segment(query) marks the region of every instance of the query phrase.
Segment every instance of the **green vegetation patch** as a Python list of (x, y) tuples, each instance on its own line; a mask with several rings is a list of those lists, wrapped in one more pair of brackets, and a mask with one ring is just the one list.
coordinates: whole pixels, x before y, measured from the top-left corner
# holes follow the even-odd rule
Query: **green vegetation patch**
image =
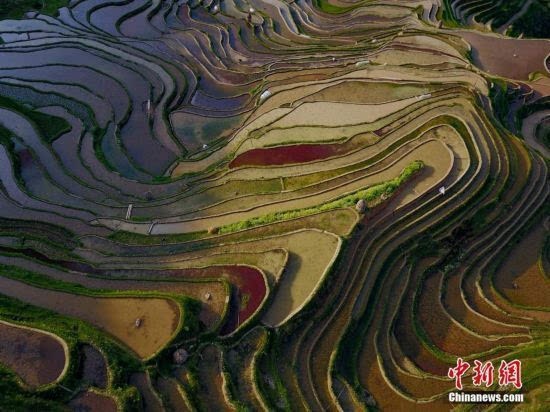
[(443, 0), (443, 6), (438, 13), (439, 14), (438, 18), (442, 20), (446, 27), (460, 27), (461, 25), (459, 21), (456, 18), (452, 9), (451, 4), (451, 0)]
[(545, 38), (550, 38), (550, 0), (534, 0), (525, 13), (514, 22), (509, 34), (516, 37), (523, 33), (526, 37)]
[(68, 0), (0, 0), (0, 20), (5, 19), (17, 19), (22, 17), (27, 11), (36, 11), (42, 14), (50, 15), (54, 16), (57, 15), (57, 10), (62, 7), (66, 6), (68, 4)]
[(322, 11), (326, 13), (335, 14), (340, 14), (345, 13), (358, 6), (350, 7), (340, 7), (332, 4), (327, 0), (316, 0), (316, 4), (318, 8)]
[(51, 143), (63, 134), (69, 132), (71, 128), (70, 124), (65, 119), (55, 116), (50, 115), (37, 111), (19, 103), (16, 101), (5, 96), (0, 96), (0, 107), (12, 110), (22, 114), (32, 121), (35, 125), (41, 137), (49, 143)]

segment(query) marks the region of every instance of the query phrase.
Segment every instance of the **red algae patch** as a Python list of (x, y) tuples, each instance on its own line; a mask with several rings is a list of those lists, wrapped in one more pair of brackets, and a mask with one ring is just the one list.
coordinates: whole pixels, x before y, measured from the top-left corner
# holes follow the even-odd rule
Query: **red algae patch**
[(25, 383), (31, 387), (36, 387), (52, 383), (60, 377), (64, 370), (67, 360), (64, 346), (59, 338), (55, 338), (51, 335), (35, 329), (29, 329), (10, 324), (0, 321), (0, 363), (5, 365), (14, 371)]
[(259, 270), (251, 267), (239, 266), (237, 276), (233, 277), (234, 287), (231, 299), (230, 310), (228, 318), (222, 330), (222, 335), (228, 334), (235, 330), (255, 313), (261, 305), (267, 292), (265, 281)]
[(216, 265), (203, 268), (173, 269), (167, 269), (163, 271), (163, 276), (181, 277), (187, 279), (200, 279), (223, 278), (227, 279), (233, 287), (230, 303), (229, 314), (226, 322), (223, 327), (222, 334), (229, 334), (256, 312), (261, 305), (267, 293), (266, 281), (262, 273), (259, 269), (253, 267), (242, 265)]
[(311, 162), (312, 161), (325, 159), (337, 155), (344, 154), (351, 149), (345, 144), (299, 144), (297, 145), (281, 146), (277, 147), (252, 149), (237, 156), (229, 165), (229, 169), (245, 166), (271, 166)]

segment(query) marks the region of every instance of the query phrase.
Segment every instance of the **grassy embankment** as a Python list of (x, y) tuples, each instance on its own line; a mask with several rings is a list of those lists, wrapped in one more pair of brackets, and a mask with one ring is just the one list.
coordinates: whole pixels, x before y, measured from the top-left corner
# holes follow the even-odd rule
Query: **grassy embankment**
[(407, 181), (424, 167), (424, 162), (417, 160), (408, 165), (399, 175), (393, 179), (344, 196), (332, 201), (313, 207), (285, 211), (272, 213), (219, 227), (219, 233), (229, 233), (246, 229), (256, 226), (302, 217), (314, 214), (319, 212), (354, 206), (359, 200), (363, 199), (367, 204), (379, 198), (383, 195), (389, 196), (398, 189), (401, 185)]
[(5, 108), (20, 113), (33, 122), (39, 134), (46, 142), (51, 143), (63, 134), (71, 130), (71, 126), (65, 119), (40, 112), (32, 109), (25, 105), (21, 104), (14, 100), (4, 96), (0, 96), (0, 108)]

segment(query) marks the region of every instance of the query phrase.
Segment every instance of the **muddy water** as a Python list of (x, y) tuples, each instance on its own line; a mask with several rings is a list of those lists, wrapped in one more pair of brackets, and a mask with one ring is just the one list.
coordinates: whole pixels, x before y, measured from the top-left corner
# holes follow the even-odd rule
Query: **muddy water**
[(529, 73), (537, 71), (547, 73), (545, 58), (550, 52), (550, 40), (520, 39), (512, 39), (490, 34), (483, 34), (478, 32), (468, 31), (458, 31), (454, 32), (464, 38), (472, 47), (472, 52), (474, 64), (482, 69), (492, 74), (519, 80), (528, 80)]
[(43, 333), (9, 325), (4, 323), (0, 323), (0, 363), (8, 367), (18, 374), (21, 379), (28, 385), (32, 387), (36, 387), (54, 382), (61, 374), (64, 368), (66, 360), (64, 348), (61, 343), (52, 337)]
[(151, 386), (150, 379), (146, 373), (141, 372), (133, 374), (130, 378), (129, 383), (137, 388), (141, 396), (142, 407), (145, 412), (162, 412), (163, 408), (160, 400), (158, 396), (154, 391)]
[(91, 345), (84, 345), (82, 349), (82, 354), (81, 377), (83, 381), (93, 386), (103, 389), (107, 388), (108, 377), (106, 361), (101, 352)]
[(117, 412), (117, 406), (114, 400), (110, 397), (106, 396), (90, 391), (86, 391), (81, 393), (69, 402), (69, 410), (77, 412), (88, 411)]
[(206, 117), (184, 112), (175, 112), (170, 115), (170, 120), (176, 134), (183, 145), (192, 152), (202, 149), (204, 144), (209, 144), (223, 136), (227, 136), (236, 130), (242, 121), (243, 116), (225, 117)]
[(166, 402), (173, 410), (185, 412), (190, 410), (187, 405), (183, 396), (179, 389), (176, 381), (172, 379), (160, 378), (157, 381), (157, 387), (160, 393), (166, 401)]
[[(176, 304), (169, 300), (156, 298), (96, 298), (37, 288), (18, 281), (0, 277), (0, 290), (2, 294), (21, 300), (27, 303), (48, 309), (89, 323), (107, 332), (125, 344), (141, 358), (146, 358), (151, 356), (165, 345), (171, 338), (179, 322), (180, 312)], [(138, 318), (142, 320), (140, 328), (136, 328), (135, 323)]]
[(543, 225), (539, 225), (513, 249), (497, 272), (493, 276), (493, 281), (496, 289), (510, 301), (516, 304), (535, 307), (546, 308), (550, 306), (549, 298), (550, 294), (550, 283), (545, 275), (541, 271), (538, 262), (540, 253), (545, 237), (548, 236), (548, 232)]

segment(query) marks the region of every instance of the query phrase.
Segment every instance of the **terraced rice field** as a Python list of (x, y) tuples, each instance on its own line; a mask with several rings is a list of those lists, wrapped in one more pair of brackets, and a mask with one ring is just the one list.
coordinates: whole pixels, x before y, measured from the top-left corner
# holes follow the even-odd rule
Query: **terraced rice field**
[(51, 384), (61, 378), (66, 369), (68, 352), (66, 343), (55, 335), (42, 332), (36, 329), (25, 328), (5, 322), (0, 322), (0, 329), (2, 340), (0, 350), (0, 362), (14, 370), (26, 386), (35, 387)]
[[(547, 0), (392, 0), (354, 1), (332, 0), (58, 0), (47, 2), (12, 0), (0, 3), (0, 410), (185, 411), (349, 411), (546, 410), (550, 365), (548, 123), (550, 116), (550, 8)], [(447, 400), (456, 383), (447, 374), (460, 357), (469, 362), (521, 359), (524, 404), (455, 405)], [(470, 369), (463, 378), (465, 391), (477, 391)], [(497, 384), (490, 390), (513, 391)]]

